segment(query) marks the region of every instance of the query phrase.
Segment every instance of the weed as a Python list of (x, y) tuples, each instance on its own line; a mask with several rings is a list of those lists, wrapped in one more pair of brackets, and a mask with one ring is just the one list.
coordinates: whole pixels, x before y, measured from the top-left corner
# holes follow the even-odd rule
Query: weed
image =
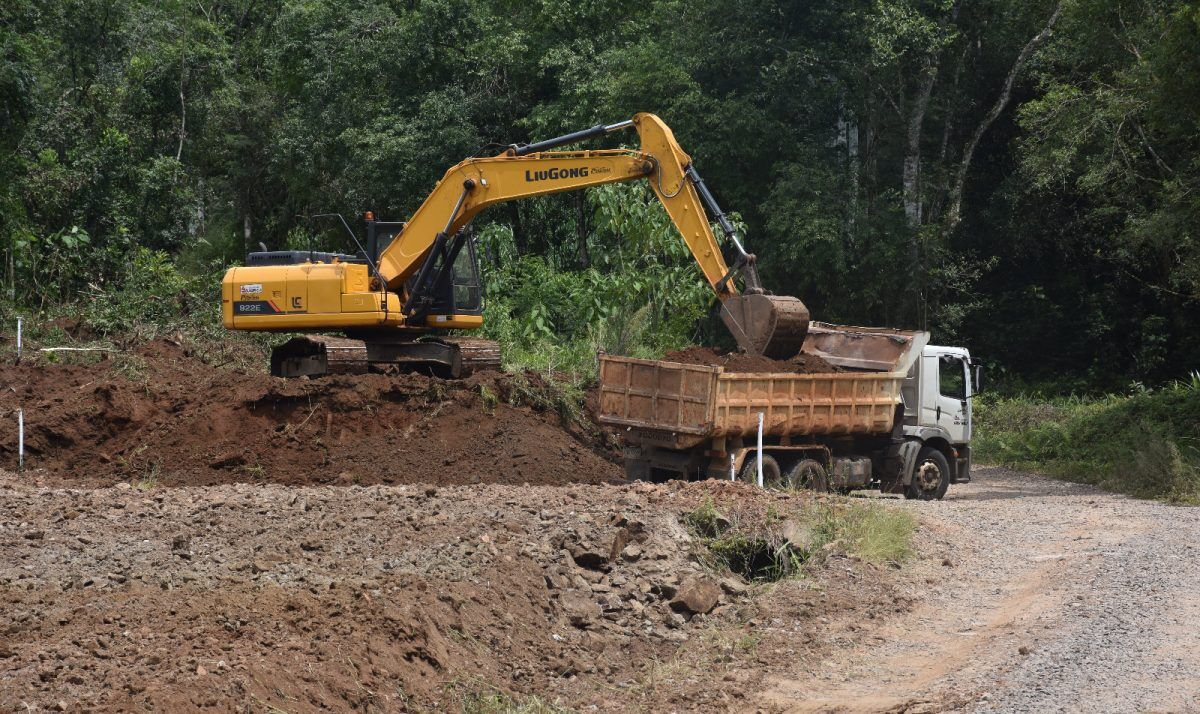
[(916, 521), (910, 513), (886, 506), (876, 501), (820, 504), (812, 507), (811, 518), (817, 529), (817, 541), (823, 544), (839, 542), (846, 551), (869, 563), (898, 565), (912, 557), (912, 538), (916, 529)]
[(821, 553), (827, 544), (837, 543), (846, 551), (870, 563), (898, 565), (912, 556), (912, 538), (917, 525), (911, 514), (876, 503), (839, 500), (815, 503), (790, 513), (783, 512), (773, 503), (760, 515), (735, 511), (726, 516), (720, 512), (709, 497), (695, 509), (683, 516), (684, 523), (706, 548), (716, 564), (750, 580), (775, 581), (802, 574), (806, 563)]
[(447, 692), (458, 701), (460, 711), (464, 714), (565, 714), (570, 710), (535, 695), (522, 697), (509, 694), (497, 687), (478, 679), (456, 680), (445, 685)]
[(532, 381), (524, 371), (509, 373), (504, 380), (504, 389), (507, 403), (512, 406), (527, 406), (538, 411), (551, 411), (557, 413), (564, 425), (586, 426), (587, 422), (583, 389), (569, 382), (550, 379), (543, 381)]
[(158, 485), (160, 472), (160, 464), (154, 461), (150, 466), (139, 478), (132, 482), (133, 488), (139, 491), (150, 491)]
[(244, 465), (239, 468), (240, 471), (255, 480), (262, 480), (266, 478), (265, 469), (260, 465), (254, 464), (256, 465)]
[(775, 581), (798, 574), (803, 567), (804, 554), (797, 552), (775, 526), (777, 520), (736, 512), (727, 517), (718, 511), (709, 497), (698, 507), (684, 516), (683, 521), (706, 548), (717, 565), (748, 579)]
[(494, 391), (484, 384), (479, 385), (479, 393), (484, 405), (484, 412), (490, 415), (494, 413), (495, 409), (499, 402), (499, 398)]

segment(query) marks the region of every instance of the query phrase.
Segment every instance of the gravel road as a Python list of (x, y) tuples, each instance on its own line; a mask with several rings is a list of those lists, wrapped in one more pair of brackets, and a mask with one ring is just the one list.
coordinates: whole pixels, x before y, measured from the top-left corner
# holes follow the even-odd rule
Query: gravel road
[(918, 544), (925, 556), (913, 569), (910, 593), (917, 603), (912, 611), (871, 630), (801, 677), (776, 679), (766, 695), (768, 702), (795, 710), (824, 711), (1119, 712), (1144, 711), (1200, 711), (1200, 510), (1132, 499), (1093, 488), (1002, 468), (980, 468), (972, 484), (953, 486), (943, 502), (902, 504), (917, 514), (924, 525)]

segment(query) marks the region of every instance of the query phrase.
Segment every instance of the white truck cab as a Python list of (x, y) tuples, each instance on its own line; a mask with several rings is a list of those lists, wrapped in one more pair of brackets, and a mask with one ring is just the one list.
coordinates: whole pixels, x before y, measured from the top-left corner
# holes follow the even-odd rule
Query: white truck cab
[[(978, 392), (982, 369), (972, 361), (968, 349), (925, 344), (919, 359), (915, 360), (902, 387), (901, 394), (904, 405), (903, 433), (906, 438), (941, 452), (946, 458), (951, 483), (969, 482), (971, 466), (970, 442), (972, 435), (972, 398)], [(921, 478), (923, 465), (927, 479), (935, 475), (929, 472), (940, 465), (917, 463), (913, 480)]]

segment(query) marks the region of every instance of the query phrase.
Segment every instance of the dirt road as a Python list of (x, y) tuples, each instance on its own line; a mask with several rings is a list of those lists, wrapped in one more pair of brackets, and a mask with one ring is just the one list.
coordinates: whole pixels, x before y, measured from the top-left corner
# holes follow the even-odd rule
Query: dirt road
[(972, 484), (952, 487), (944, 502), (901, 504), (919, 514), (924, 527), (919, 543), (926, 556), (913, 569), (910, 583), (913, 611), (863, 632), (801, 676), (773, 676), (764, 699), (771, 704), (798, 711), (1026, 711), (1111, 712), (1200, 710), (1200, 510), (1131, 499), (1082, 486), (1000, 468), (983, 468)]

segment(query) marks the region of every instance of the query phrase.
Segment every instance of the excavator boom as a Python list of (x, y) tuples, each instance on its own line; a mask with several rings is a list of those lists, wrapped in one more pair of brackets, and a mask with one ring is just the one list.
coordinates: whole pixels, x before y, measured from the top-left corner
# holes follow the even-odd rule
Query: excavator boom
[[(624, 181), (646, 178), (676, 226), (706, 279), (723, 304), (720, 315), (743, 351), (784, 359), (797, 353), (803, 344), (809, 318), (808, 311), (797, 298), (765, 295), (758, 280), (754, 257), (746, 253), (733, 226), (717, 204), (669, 127), (653, 114), (639, 113), (630, 121), (593, 128), (529, 146), (511, 147), (499, 156), (468, 159), (449, 169), (397, 238), (380, 256), (378, 271), (389, 287), (396, 290), (424, 266), (429, 266), (428, 257), (439, 241), (445, 242), (464, 227), (484, 208), (502, 202)], [(642, 150), (611, 150), (564, 152), (549, 149), (630, 127), (637, 128)], [(745, 276), (748, 295), (740, 296), (712, 231), (705, 206), (710, 210), (738, 252), (738, 268)]]
[[(510, 147), (497, 156), (469, 158), (450, 168), (376, 261), (330, 260), (253, 265), (229, 270), (223, 282), (224, 322), (231, 329), (294, 331), (301, 329), (340, 330), (362, 342), (365, 361), (399, 363), (425, 360), (452, 366), (460, 350), (448, 338), (440, 341), (453, 354), (448, 358), (427, 343), (413, 344), (417, 336), (436, 329), (473, 329), (483, 324), (478, 302), (464, 311), (447, 300), (455, 275), (455, 263), (464, 250), (470, 251), (470, 224), (478, 213), (498, 203), (619, 182), (646, 179), (671, 218), (722, 305), (721, 316), (743, 351), (779, 358), (789, 357), (801, 350), (810, 315), (797, 298), (767, 295), (760, 284), (754, 255), (746, 252), (731, 221), (726, 217), (669, 128), (654, 114), (640, 113), (628, 121), (596, 127), (535, 144)], [(287, 366), (316, 356), (330, 364), (329, 354), (348, 350), (325, 339), (311, 339), (273, 357), (273, 372), (280, 374), (315, 373)], [(641, 149), (555, 151), (557, 147), (631, 127), (640, 137)], [(709, 220), (714, 218), (734, 248), (736, 258), (732, 268), (725, 261)], [(734, 283), (740, 274), (745, 284), (744, 295)]]

